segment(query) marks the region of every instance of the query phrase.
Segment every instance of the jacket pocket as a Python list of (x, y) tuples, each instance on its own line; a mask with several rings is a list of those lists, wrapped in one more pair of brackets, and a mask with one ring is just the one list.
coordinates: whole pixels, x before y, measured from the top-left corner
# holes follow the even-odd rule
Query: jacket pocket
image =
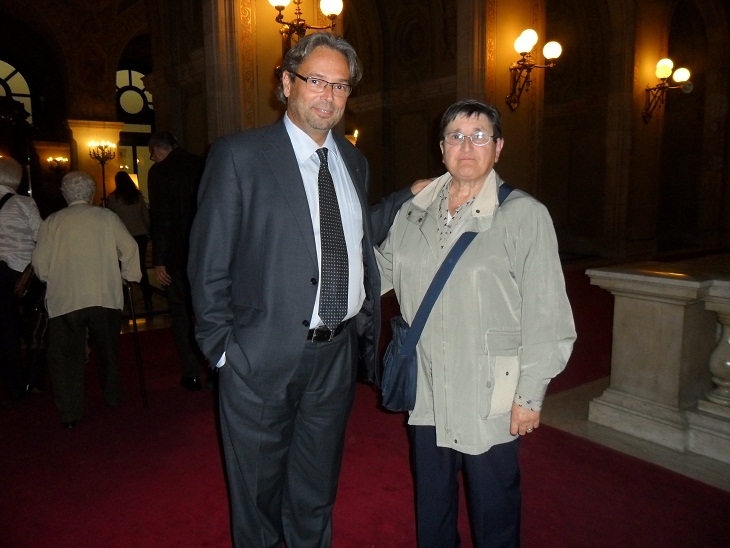
[(521, 332), (490, 331), (485, 335), (486, 353), (486, 363), (482, 369), (482, 373), (485, 377), (480, 384), (484, 392), (480, 400), (480, 414), (483, 419), (499, 416), (511, 412), (512, 405), (520, 374), (519, 359), (521, 340)]
[(260, 317), (263, 311), (260, 309), (255, 307), (249, 306), (234, 305), (233, 308), (235, 325), (240, 328), (253, 325)]

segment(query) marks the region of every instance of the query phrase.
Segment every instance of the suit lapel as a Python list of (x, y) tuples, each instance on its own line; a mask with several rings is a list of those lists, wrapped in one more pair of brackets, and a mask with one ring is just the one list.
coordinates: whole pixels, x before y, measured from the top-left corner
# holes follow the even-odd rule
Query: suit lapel
[(370, 241), (369, 226), (369, 206), (365, 179), (367, 175), (362, 172), (359, 159), (346, 140), (338, 135), (334, 135), (335, 140), (348, 172), (352, 180), (359, 199), (362, 211), (362, 215), (366, 241)]
[(294, 219), (298, 226), (314, 265), (318, 265), (317, 255), (311, 218), (306, 194), (300, 171), (292, 145), (282, 120), (273, 125), (266, 139), (263, 153), (274, 176), (275, 184), (279, 185), (280, 195), (289, 208)]

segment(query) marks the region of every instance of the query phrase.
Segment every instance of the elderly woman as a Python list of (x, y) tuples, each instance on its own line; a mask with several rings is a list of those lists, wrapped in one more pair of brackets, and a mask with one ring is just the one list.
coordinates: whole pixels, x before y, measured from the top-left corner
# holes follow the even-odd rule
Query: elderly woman
[(540, 411), (549, 381), (565, 368), (576, 335), (561, 268), (554, 229), (546, 208), (528, 194), (515, 189), (500, 206), (497, 192), (503, 182), (493, 169), (502, 151), (501, 118), (495, 107), (471, 100), (454, 103), (443, 115), (440, 131), (443, 162), (448, 170), (402, 208), (378, 254), (384, 292), (394, 288), (405, 320), (411, 322), (442, 260), (464, 231), (478, 233), (461, 257), (429, 316), (417, 348), (419, 370), (416, 403), (408, 421), (412, 443), (419, 547), (457, 547), (458, 473), (463, 469), (474, 547), (518, 546), (521, 500), (518, 455), (519, 437), (533, 432), (540, 425)]
[(107, 209), (91, 205), (97, 183), (86, 173), (74, 170), (63, 177), (61, 191), (69, 206), (51, 215), (39, 227), (37, 244), (32, 256), (33, 267), (39, 279), (47, 283), (46, 302), (49, 317), (48, 362), (54, 398), (64, 429), (73, 429), (83, 413), (84, 364), (87, 330), (98, 357), (99, 371), (105, 403), (112, 408), (118, 405), (121, 396), (118, 373), (119, 338), (123, 301), (123, 279), (138, 282), (141, 278), (137, 245), (117, 215)]

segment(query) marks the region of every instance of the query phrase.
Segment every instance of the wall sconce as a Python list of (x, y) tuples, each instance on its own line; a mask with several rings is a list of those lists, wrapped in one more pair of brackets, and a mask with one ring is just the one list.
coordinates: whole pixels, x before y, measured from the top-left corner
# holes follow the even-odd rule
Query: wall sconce
[(514, 46), (515, 50), (521, 55), (521, 59), (515, 62), (509, 67), (510, 73), (510, 92), (506, 99), (506, 101), (511, 110), (516, 110), (520, 102), (520, 97), (523, 91), (528, 91), (531, 83), (531, 71), (535, 68), (552, 68), (555, 64), (555, 60), (562, 54), (562, 48), (558, 42), (553, 41), (546, 43), (543, 49), (543, 54), (547, 62), (545, 65), (538, 65), (534, 62), (531, 52), (538, 40), (538, 35), (533, 29), (526, 29), (522, 33), (515, 41)]
[(269, 0), (269, 3), (279, 12), (275, 20), (282, 25), (279, 31), (282, 38), (282, 58), (292, 46), (292, 36), (296, 34), (299, 39), (303, 37), (307, 30), (334, 30), (336, 17), (342, 12), (343, 6), (343, 0), (320, 0), (320, 11), (332, 22), (327, 26), (318, 26), (308, 25), (302, 17), (302, 13), (301, 8), (302, 0), (293, 0), (295, 7), (295, 17), (292, 21), (284, 22), (283, 10), (289, 5), (290, 0)]
[[(688, 69), (684, 68), (679, 68), (673, 71), (673, 63), (669, 58), (662, 59), (656, 64), (655, 76), (661, 80), (654, 87), (647, 85), (645, 91), (645, 106), (642, 112), (642, 118), (646, 124), (649, 122), (655, 109), (664, 104), (667, 90), (672, 89), (680, 89), (685, 93), (690, 93), (693, 88), (693, 84), (689, 81), (690, 73)], [(671, 77), (678, 85), (672, 86), (666, 81)]]
[(106, 208), (107, 201), (105, 179), (105, 164), (116, 157), (116, 145), (112, 143), (104, 141), (98, 142), (92, 141), (88, 143), (89, 153), (90, 157), (100, 163), (102, 172), (102, 194), (101, 205)]
[(62, 157), (50, 157), (46, 160), (49, 167), (54, 171), (60, 172), (64, 170), (67, 166), (69, 161), (68, 158)]
[(50, 169), (54, 173), (58, 183), (60, 183), (64, 172), (68, 166), (69, 159), (67, 157), (48, 157), (46, 161)]

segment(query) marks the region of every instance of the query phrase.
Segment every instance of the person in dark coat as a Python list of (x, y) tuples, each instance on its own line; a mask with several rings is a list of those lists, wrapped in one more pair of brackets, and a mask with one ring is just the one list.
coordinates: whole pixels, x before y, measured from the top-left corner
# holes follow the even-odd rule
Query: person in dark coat
[(195, 211), (196, 194), (202, 166), (202, 159), (182, 148), (171, 132), (163, 131), (152, 135), (149, 141), (150, 157), (155, 163), (148, 172), (148, 189), (152, 228), (153, 261), (156, 278), (165, 289), (175, 342), (181, 361), (181, 386), (191, 391), (201, 390), (200, 370), (201, 366), (194, 340), (190, 288), (186, 273), (188, 253), (188, 238)]

